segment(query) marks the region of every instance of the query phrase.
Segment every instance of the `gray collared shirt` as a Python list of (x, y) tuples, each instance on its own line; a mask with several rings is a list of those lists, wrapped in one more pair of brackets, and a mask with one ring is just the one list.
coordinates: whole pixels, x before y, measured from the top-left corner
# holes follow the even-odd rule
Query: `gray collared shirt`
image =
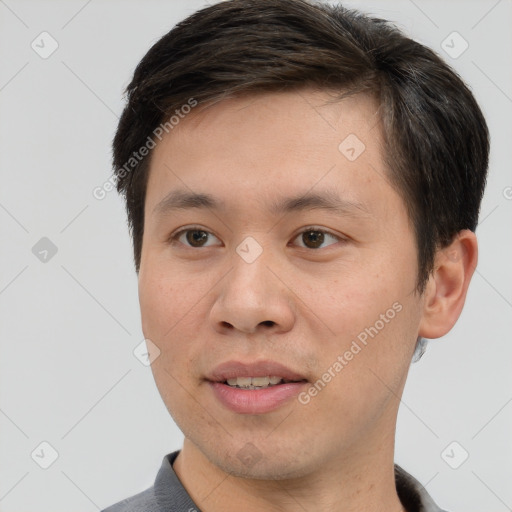
[[(199, 508), (192, 500), (178, 478), (172, 465), (180, 451), (176, 451), (165, 456), (153, 486), (142, 492), (109, 507), (101, 512), (201, 512)], [(408, 512), (445, 512), (438, 507), (421, 484), (399, 466), (395, 465), (395, 475), (397, 492), (402, 503)]]

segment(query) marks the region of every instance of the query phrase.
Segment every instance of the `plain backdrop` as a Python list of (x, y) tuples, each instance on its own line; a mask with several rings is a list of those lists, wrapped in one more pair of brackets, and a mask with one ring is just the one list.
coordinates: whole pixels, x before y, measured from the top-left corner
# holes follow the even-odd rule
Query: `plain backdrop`
[[(93, 512), (151, 486), (165, 454), (181, 447), (182, 435), (169, 416), (159, 396), (150, 371), (132, 353), (142, 341), (135, 274), (123, 203), (114, 191), (98, 201), (91, 192), (111, 177), (110, 145), (123, 104), (122, 94), (136, 65), (153, 43), (177, 22), (204, 5), (205, 1), (66, 0), (54, 1), (0, 0), (0, 245), (0, 512)], [(480, 245), (480, 258), (463, 313), (454, 329), (445, 338), (431, 341), (423, 358), (412, 366), (398, 418), (396, 461), (423, 483), (439, 505), (452, 512), (502, 512), (512, 509), (512, 345), (511, 341), (512, 181), (512, 87), (511, 42), (512, 2), (506, 0), (454, 1), (350, 1), (345, 4), (393, 21), (408, 34), (441, 54), (471, 87), (488, 120), (492, 142), (490, 173), (477, 233)]]

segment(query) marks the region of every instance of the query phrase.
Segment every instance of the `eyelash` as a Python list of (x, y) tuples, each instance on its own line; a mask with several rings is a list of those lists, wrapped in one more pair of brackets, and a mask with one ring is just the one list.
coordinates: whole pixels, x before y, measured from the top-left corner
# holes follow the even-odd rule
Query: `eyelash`
[[(199, 231), (215, 236), (214, 234), (206, 230), (199, 226), (192, 226), (182, 229), (170, 235), (167, 241), (173, 245), (179, 243), (179, 239), (181, 235), (190, 231)], [(312, 226), (308, 226), (294, 236), (293, 240), (294, 240), (301, 235), (308, 232), (315, 232), (330, 236), (334, 238), (339, 242), (345, 242), (348, 240), (341, 237), (329, 231)], [(199, 247), (194, 247), (189, 245), (183, 244), (190, 249), (200, 249), (209, 247), (211, 246)], [(309, 249), (313, 251), (317, 251), (324, 247), (316, 248), (300, 247), (303, 249)], [(334, 243), (329, 245), (335, 245)]]

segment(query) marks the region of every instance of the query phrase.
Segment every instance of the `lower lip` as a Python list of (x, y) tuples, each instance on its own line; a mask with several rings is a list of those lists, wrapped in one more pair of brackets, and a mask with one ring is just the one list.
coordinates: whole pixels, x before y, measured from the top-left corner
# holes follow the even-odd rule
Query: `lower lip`
[(225, 406), (232, 411), (243, 414), (260, 414), (270, 412), (277, 409), (293, 397), (296, 397), (308, 382), (297, 382), (280, 384), (263, 389), (255, 390), (249, 390), (230, 387), (226, 384), (218, 382), (209, 382), (210, 385), (217, 399)]

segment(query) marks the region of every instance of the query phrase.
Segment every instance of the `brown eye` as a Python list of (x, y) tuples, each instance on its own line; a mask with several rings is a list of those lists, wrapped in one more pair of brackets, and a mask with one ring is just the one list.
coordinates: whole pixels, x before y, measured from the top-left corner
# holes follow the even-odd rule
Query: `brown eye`
[[(341, 240), (340, 238), (330, 233), (323, 230), (317, 229), (307, 229), (298, 235), (297, 237), (302, 243), (301, 247), (312, 249), (317, 249), (322, 248), (337, 242)], [(334, 241), (323, 246), (324, 242), (328, 242), (329, 238)]]
[(198, 230), (187, 230), (186, 233), (186, 239), (189, 244), (194, 247), (201, 247), (206, 242), (208, 238), (208, 234), (206, 231)]
[(324, 233), (317, 231), (307, 231), (302, 234), (302, 239), (307, 247), (312, 248), (317, 248), (321, 246), (324, 240)]
[(205, 230), (197, 228), (187, 228), (189, 229), (184, 229), (171, 236), (170, 240), (173, 243), (179, 242), (187, 247), (192, 248), (196, 248), (207, 247), (215, 245), (212, 241), (216, 239), (215, 235)]

